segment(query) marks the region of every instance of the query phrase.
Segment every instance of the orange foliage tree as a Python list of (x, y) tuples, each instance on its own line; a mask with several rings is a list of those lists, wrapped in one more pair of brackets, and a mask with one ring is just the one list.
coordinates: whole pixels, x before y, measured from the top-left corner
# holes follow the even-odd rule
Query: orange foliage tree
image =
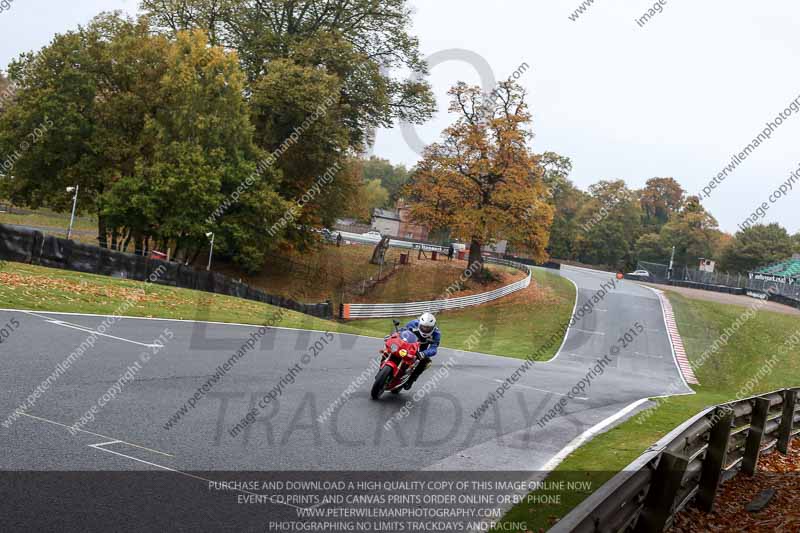
[(544, 172), (538, 156), (529, 149), (528, 144), (533, 135), (528, 128), (531, 118), (525, 100), (526, 92), (516, 83), (504, 82), (491, 94), (484, 94), (479, 87), (459, 83), (448, 92), (452, 98), (450, 111), (459, 115), (457, 121), (443, 132), (444, 141), (428, 146), (405, 191), (414, 220), (435, 230), (448, 229), (452, 236), (470, 242), (469, 262), (483, 264), (481, 247), (503, 239), (540, 261), (547, 260), (546, 249), (554, 213), (548, 199), (543, 178)]

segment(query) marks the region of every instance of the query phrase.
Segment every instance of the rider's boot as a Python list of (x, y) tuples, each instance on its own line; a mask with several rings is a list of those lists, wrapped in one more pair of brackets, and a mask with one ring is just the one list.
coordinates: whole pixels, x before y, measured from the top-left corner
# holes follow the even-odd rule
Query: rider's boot
[(425, 370), (430, 366), (431, 362), (430, 358), (425, 357), (417, 366), (414, 370), (412, 375), (409, 379), (404, 385), (404, 390), (410, 390), (414, 383)]

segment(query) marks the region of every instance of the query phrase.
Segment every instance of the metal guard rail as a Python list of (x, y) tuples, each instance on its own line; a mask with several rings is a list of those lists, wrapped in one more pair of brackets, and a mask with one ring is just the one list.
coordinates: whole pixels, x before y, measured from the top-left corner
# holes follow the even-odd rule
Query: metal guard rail
[(529, 287), (532, 279), (532, 269), (526, 265), (511, 261), (489, 257), (486, 262), (515, 268), (528, 274), (525, 278), (509, 285), (488, 292), (467, 296), (429, 301), (404, 303), (352, 304), (342, 304), (341, 319), (380, 318), (412, 316), (428, 312), (436, 313), (447, 310), (460, 309), (483, 304), (500, 298)]

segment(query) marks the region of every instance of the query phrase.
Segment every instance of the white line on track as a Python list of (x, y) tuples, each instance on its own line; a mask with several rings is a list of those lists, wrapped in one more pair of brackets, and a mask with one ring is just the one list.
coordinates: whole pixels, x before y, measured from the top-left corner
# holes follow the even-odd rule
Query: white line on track
[[(571, 399), (579, 400), (588, 402), (589, 398), (576, 396), (570, 396), (566, 394), (563, 394), (548, 390), (537, 388), (519, 384), (511, 384), (511, 387), (517, 387), (529, 389), (556, 395), (558, 396), (567, 397)], [(505, 383), (505, 380), (494, 379), (492, 380), (498, 383)]]
[(549, 472), (554, 469), (573, 452), (614, 423), (649, 400), (646, 397), (633, 403), (588, 429), (578, 436), (540, 468), (541, 471)]
[[(72, 428), (79, 432), (88, 434), (106, 439), (110, 439), (112, 441), (125, 444), (130, 446), (148, 451), (154, 453), (169, 457), (174, 457), (173, 455), (150, 448), (125, 441), (97, 433), (82, 429)], [(20, 413), (21, 415), (68, 429), (72, 427), (65, 424), (51, 420), (26, 413)]]
[[(117, 439), (93, 432), (81, 429), (77, 429), (77, 431), (110, 440), (105, 442), (87, 445), (88, 447), (109, 453), (158, 468), (208, 483), (215, 481), (169, 467), (151, 462), (105, 448), (105, 446), (116, 444), (122, 444), (169, 457), (174, 457), (173, 455), (146, 447), (134, 444), (123, 440)], [(71, 428), (65, 424), (26, 413), (20, 413), (30, 418), (66, 428)], [(271, 503), (285, 505), (298, 509), (306, 509), (285, 502), (275, 501), (275, 497), (268, 495)], [(250, 495), (259, 496), (264, 496), (266, 495), (251, 492), (243, 489), (234, 489), (240, 492)]]
[(156, 345), (144, 343), (99, 332), (85, 326), (75, 324), (64, 321), (53, 319), (53, 318), (27, 311), (25, 313), (44, 319), (48, 323), (80, 331), (98, 336), (100, 336), (149, 348), (154, 348)]
[[(526, 385), (521, 385), (518, 383), (512, 383), (511, 386), (514, 387), (520, 387), (526, 389), (536, 390), (540, 392), (545, 392), (549, 394), (553, 394), (574, 400), (580, 400), (585, 402), (589, 402), (589, 398), (585, 398), (582, 396), (571, 396), (568, 394), (561, 394), (560, 392), (556, 392), (550, 391), (546, 389), (538, 389), (535, 387), (530, 387)], [(498, 383), (506, 383), (501, 379), (495, 379), (494, 381)]]
[(595, 331), (591, 331), (578, 328), (572, 328), (572, 330), (583, 333), (588, 334), (594, 335), (605, 336), (606, 334), (605, 332)]

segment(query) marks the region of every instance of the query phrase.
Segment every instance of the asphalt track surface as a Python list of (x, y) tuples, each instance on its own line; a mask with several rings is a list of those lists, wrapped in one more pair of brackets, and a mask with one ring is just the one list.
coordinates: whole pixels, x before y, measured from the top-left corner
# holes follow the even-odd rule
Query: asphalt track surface
[[(616, 281), (610, 274), (564, 267), (560, 273), (578, 286), (577, 310), (597, 296), (602, 284), (616, 283), (598, 303), (570, 328), (557, 356), (551, 362), (537, 363), (476, 421), (471, 415), (524, 361), (441, 348), (435, 361), (439, 368), (450, 360), (449, 375), (438, 379), (431, 391), (388, 431), (383, 425), (398, 414), (414, 391), (373, 401), (368, 397), (372, 374), (328, 419), (319, 418), (368, 367), (382, 345), (381, 339), (336, 334), (283, 391), (278, 399), (259, 412), (259, 419), (233, 438), (228, 431), (307, 354), (311, 345), (325, 337), (324, 332), (270, 329), (255, 350), (245, 356), (169, 430), (164, 424), (258, 328), (248, 326), (121, 318), (20, 417), (9, 427), (0, 427), (0, 471), (163, 471), (169, 473), (212, 471), (516, 471), (535, 472), (551, 469), (577, 439), (611, 424), (642, 405), (642, 399), (680, 391), (690, 393), (677, 368), (657, 295), (650, 289), (629, 281)], [(0, 311), (0, 325), (16, 319), (20, 326), (0, 346), (0, 421), (6, 418), (101, 323), (104, 317), (40, 312)], [(135, 377), (74, 436), (67, 430), (105, 393), (166, 329), (173, 338), (137, 372)], [(610, 365), (584, 391), (567, 401), (562, 414), (545, 424), (538, 423), (596, 364), (597, 360), (612, 352)], [(622, 348), (619, 339), (638, 323), (642, 332)], [(414, 388), (419, 390), (438, 371), (435, 365)]]

